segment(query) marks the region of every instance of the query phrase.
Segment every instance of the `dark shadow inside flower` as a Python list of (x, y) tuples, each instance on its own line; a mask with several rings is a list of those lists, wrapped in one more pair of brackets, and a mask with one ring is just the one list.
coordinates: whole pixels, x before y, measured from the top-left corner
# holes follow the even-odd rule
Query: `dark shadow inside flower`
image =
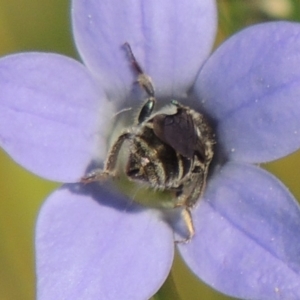
[(115, 185), (111, 182), (103, 184), (96, 182), (87, 184), (77, 183), (64, 184), (60, 189), (66, 189), (72, 193), (81, 195), (85, 195), (90, 197), (99, 204), (99, 209), (101, 209), (101, 206), (105, 206), (112, 207), (122, 212), (133, 214), (140, 213), (145, 210), (149, 210), (156, 213), (159, 217), (162, 220), (171, 227), (174, 232), (174, 241), (181, 241), (185, 240), (188, 236), (188, 232), (185, 224), (182, 218), (182, 208), (157, 208), (146, 206), (141, 204), (129, 197), (118, 191)]
[(126, 210), (126, 212), (131, 213), (137, 213), (144, 209), (142, 206), (132, 201), (114, 189), (113, 185), (109, 183), (109, 184), (105, 183), (105, 186), (100, 183), (95, 182), (87, 184), (80, 183), (70, 184), (64, 184), (60, 189), (67, 189), (74, 194), (85, 195), (90, 197), (101, 205), (107, 206), (122, 211)]
[[(158, 191), (141, 184), (131, 182), (123, 176), (119, 176), (122, 178), (109, 179), (103, 182), (93, 182), (85, 184), (80, 182), (76, 183), (71, 183), (62, 185), (61, 189), (66, 189), (70, 192), (75, 194), (88, 196), (99, 204), (99, 209), (103, 206), (111, 207), (119, 211), (127, 213), (134, 214), (147, 210), (150, 212), (154, 212), (158, 217), (160, 219), (173, 229), (176, 241), (185, 240), (189, 235), (186, 225), (183, 220), (182, 212), (183, 208), (180, 207), (176, 208), (173, 207), (172, 194), (167, 191)], [(92, 162), (88, 168), (86, 174), (95, 169), (99, 168), (99, 164), (96, 162)]]

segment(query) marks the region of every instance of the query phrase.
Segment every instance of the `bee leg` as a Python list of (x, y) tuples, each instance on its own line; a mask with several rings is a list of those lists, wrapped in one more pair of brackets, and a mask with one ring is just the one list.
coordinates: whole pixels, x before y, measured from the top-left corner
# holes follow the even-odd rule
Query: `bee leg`
[(175, 242), (176, 244), (181, 243), (186, 243), (190, 242), (193, 237), (195, 233), (195, 231), (192, 216), (190, 209), (188, 207), (184, 207), (184, 208), (181, 213), (182, 215), (183, 220), (187, 228), (188, 232), (188, 236), (184, 239), (180, 240), (176, 240)]
[(106, 161), (105, 164), (104, 171), (110, 173), (115, 169), (117, 163), (117, 159), (122, 146), (125, 140), (131, 139), (131, 133), (130, 133), (127, 131), (124, 132), (124, 133), (119, 136), (117, 140), (113, 145), (110, 150)]
[(176, 240), (175, 243), (186, 243), (190, 242), (193, 237), (195, 233), (195, 229), (194, 227), (193, 220), (191, 212), (191, 208), (189, 205), (191, 195), (188, 196), (186, 193), (187, 191), (183, 190), (187, 187), (185, 185), (181, 185), (175, 189), (173, 190), (176, 191), (176, 196), (177, 200), (175, 204), (174, 205), (175, 209), (177, 207), (182, 207), (181, 215), (182, 219), (183, 220), (188, 232), (188, 236), (184, 239), (180, 240)]
[(115, 169), (117, 163), (117, 159), (122, 146), (125, 140), (130, 139), (131, 134), (128, 132), (124, 132), (124, 133), (120, 135), (116, 142), (113, 145), (110, 150), (103, 170), (101, 169), (95, 169), (93, 170), (85, 176), (81, 178), (80, 182), (84, 183), (85, 184), (97, 181), (103, 181), (109, 178), (110, 177), (114, 177), (115, 175), (114, 169)]
[(101, 169), (96, 169), (89, 173), (85, 176), (81, 178), (80, 182), (86, 184), (93, 182), (99, 181), (103, 181), (107, 179), (108, 177), (113, 176), (110, 173), (106, 172)]

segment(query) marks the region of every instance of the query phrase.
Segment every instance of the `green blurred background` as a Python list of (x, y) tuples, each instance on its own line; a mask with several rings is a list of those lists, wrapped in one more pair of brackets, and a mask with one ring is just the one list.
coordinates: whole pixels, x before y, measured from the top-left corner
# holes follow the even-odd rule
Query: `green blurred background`
[[(35, 298), (34, 243), (35, 222), (39, 208), (45, 198), (58, 184), (46, 181), (29, 173), (14, 163), (4, 152), (0, 150), (0, 300), (27, 300)], [(22, 51), (37, 51), (56, 52), (78, 58), (72, 39), (70, 24), (70, 0), (0, 0), (0, 56)], [(300, 22), (300, 0), (218, 0), (219, 14), (219, 31), (216, 45), (227, 37), (240, 29), (252, 24), (269, 20), (286, 19)], [(177, 256), (171, 276), (164, 290), (168, 290), (168, 286), (171, 280), (176, 283), (177, 295), (163, 297), (164, 291), (156, 298), (194, 300), (198, 299), (211, 300), (217, 300), (234, 299), (222, 295), (203, 284), (189, 272), (182, 261)], [(300, 199), (300, 186), (299, 182), (300, 166), (300, 151), (288, 157), (263, 166), (282, 180), (290, 189), (297, 199)]]

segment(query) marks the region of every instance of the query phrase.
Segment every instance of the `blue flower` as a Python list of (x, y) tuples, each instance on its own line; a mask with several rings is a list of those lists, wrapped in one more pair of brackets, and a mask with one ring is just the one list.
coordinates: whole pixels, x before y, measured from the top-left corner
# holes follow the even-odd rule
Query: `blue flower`
[(115, 191), (107, 189), (100, 185), (86, 185), (76, 184), (85, 173), (91, 162), (103, 161), (107, 152), (106, 144), (114, 114), (123, 108), (137, 102), (132, 91), (134, 76), (122, 47), (125, 41), (129, 43), (140, 63), (153, 80), (158, 98), (177, 99), (203, 112), (213, 124), (216, 136), (215, 158), (203, 198), (193, 212), (196, 234), (191, 243), (178, 246), (182, 257), (197, 276), (219, 291), (235, 297), (249, 299), (300, 299), (300, 214), (299, 205), (285, 187), (269, 173), (254, 165), (280, 158), (298, 149), (300, 145), (300, 46), (300, 24), (285, 22), (272, 22), (250, 27), (233, 36), (223, 44), (208, 58), (214, 39), (216, 27), (216, 8), (213, 0), (184, 1), (176, 0), (151, 1), (123, 0), (73, 0), (72, 7), (73, 30), (76, 44), (84, 64), (58, 54), (40, 53), (24, 53), (3, 57), (0, 62), (0, 144), (15, 160), (29, 170), (45, 178), (67, 183), (48, 197), (40, 212), (36, 232), (38, 299), (148, 299), (159, 289), (170, 271), (174, 253), (173, 229), (162, 219), (159, 210), (143, 209)]

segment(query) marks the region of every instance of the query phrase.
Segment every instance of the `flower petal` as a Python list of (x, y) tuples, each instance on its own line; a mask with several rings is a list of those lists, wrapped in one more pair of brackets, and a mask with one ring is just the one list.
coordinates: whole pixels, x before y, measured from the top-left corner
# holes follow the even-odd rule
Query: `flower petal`
[(174, 251), (173, 234), (171, 228), (152, 210), (146, 210), (125, 201), (95, 185), (82, 186), (73, 184), (63, 187), (51, 195), (43, 206), (38, 219), (36, 240), (37, 250), (38, 300), (55, 299), (92, 299), (148, 299), (157, 291), (167, 277), (172, 264)]
[(107, 101), (103, 93), (84, 66), (74, 60), (55, 54), (26, 53), (4, 57), (0, 62), (0, 145), (19, 163), (29, 170), (41, 176), (52, 180), (69, 182), (78, 180), (84, 173), (87, 166), (93, 158), (102, 158), (105, 154), (106, 125), (109, 120), (108, 116), (111, 111), (111, 106)]
[(196, 236), (189, 245), (180, 247), (181, 254), (196, 275), (221, 292), (243, 299), (284, 299), (295, 300), (300, 298), (300, 212), (299, 205), (285, 187), (273, 176), (260, 168), (244, 164), (234, 163), (227, 163), (209, 183), (204, 199), (196, 210), (194, 218), (196, 230)]
[(106, 92), (110, 94), (113, 99), (123, 97), (129, 94), (136, 77), (125, 50), (123, 46), (125, 42), (129, 43), (138, 61), (147, 74), (151, 76), (156, 87), (157, 95), (162, 96), (183, 95), (192, 84), (201, 65), (208, 55), (214, 42), (216, 27), (216, 5), (214, 0), (201, 0), (189, 1), (173, 0), (153, 1), (133, 0), (92, 0), (88, 1), (78, 0), (73, 0), (73, 30), (76, 43), (82, 58), (87, 66), (99, 76)]
[(294, 67), (300, 65), (300, 24), (285, 22), (271, 22), (250, 27), (233, 36), (216, 51), (206, 63), (197, 80), (196, 91), (203, 103), (204, 108), (217, 123), (217, 133), (219, 141), (224, 148), (225, 155), (231, 159), (247, 162), (263, 162), (273, 160), (286, 155), (298, 149), (300, 145), (300, 68)]

